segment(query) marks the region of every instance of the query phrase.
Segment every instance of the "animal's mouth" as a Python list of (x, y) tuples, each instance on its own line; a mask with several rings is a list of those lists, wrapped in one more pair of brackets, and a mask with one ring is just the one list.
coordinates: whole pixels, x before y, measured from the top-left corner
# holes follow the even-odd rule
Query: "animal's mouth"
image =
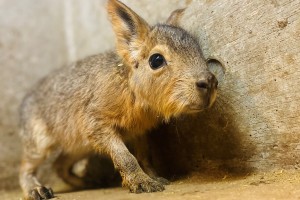
[(217, 90), (215, 89), (211, 91), (210, 90), (209, 100), (208, 98), (207, 104), (207, 108), (213, 107), (212, 106), (214, 103), (216, 99), (217, 95)]
[(194, 113), (198, 113), (203, 111), (205, 109), (190, 109), (186, 112), (188, 113), (192, 113), (190, 114)]
[(186, 113), (196, 113), (204, 111), (212, 107), (216, 99), (217, 94), (216, 90), (212, 90), (208, 96), (207, 94), (207, 97), (203, 99), (202, 103), (194, 103), (187, 106), (186, 107)]
[(194, 105), (191, 105), (187, 106), (186, 111), (186, 113), (196, 113), (201, 112), (206, 109), (205, 107), (198, 105), (192, 104)]

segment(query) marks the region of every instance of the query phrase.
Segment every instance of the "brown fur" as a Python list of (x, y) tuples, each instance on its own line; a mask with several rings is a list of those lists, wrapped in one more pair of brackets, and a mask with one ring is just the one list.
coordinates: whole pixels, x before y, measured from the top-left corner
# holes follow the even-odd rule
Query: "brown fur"
[[(217, 82), (213, 75), (208, 71), (199, 46), (196, 40), (181, 28), (170, 25), (159, 24), (151, 27), (141, 18), (128, 7), (116, 0), (108, 0), (108, 11), (117, 39), (117, 53), (113, 52), (92, 56), (54, 72), (42, 80), (25, 98), (21, 107), (22, 135), (24, 151), (20, 173), (20, 183), (26, 199), (48, 199), (53, 197), (52, 189), (43, 187), (36, 177), (36, 173), (40, 166), (49, 156), (58, 155), (58, 160), (64, 161), (64, 165), (57, 167), (60, 176), (69, 183), (78, 187), (84, 184), (79, 178), (69, 173), (72, 166), (75, 162), (94, 152), (110, 155), (115, 167), (119, 170), (123, 180), (123, 185), (128, 187), (133, 193), (163, 191), (165, 180), (161, 178), (156, 178), (154, 171), (145, 169), (150, 176), (143, 171), (134, 156), (128, 151), (123, 141), (141, 135), (155, 126), (163, 120), (168, 120), (181, 114), (198, 112), (211, 106), (215, 99)], [(156, 70), (150, 69), (148, 58), (155, 53), (160, 53), (165, 57), (166, 65)], [(197, 86), (198, 81), (207, 83), (207, 88)], [(147, 161), (141, 161), (146, 168), (148, 168)]]

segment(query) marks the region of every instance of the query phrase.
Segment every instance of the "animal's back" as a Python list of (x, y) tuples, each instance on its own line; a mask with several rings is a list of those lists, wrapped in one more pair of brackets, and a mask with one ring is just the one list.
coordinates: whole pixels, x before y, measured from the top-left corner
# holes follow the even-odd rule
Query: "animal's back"
[[(79, 145), (86, 140), (81, 137), (86, 135), (88, 120), (88, 115), (93, 106), (98, 108), (101, 113), (101, 106), (105, 105), (106, 98), (109, 94), (108, 88), (114, 88), (114, 92), (118, 93), (118, 88), (115, 81), (120, 77), (119, 81), (125, 79), (120, 76), (126, 76), (118, 66), (119, 58), (114, 52), (108, 52), (103, 54), (94, 55), (55, 71), (53, 73), (41, 80), (25, 98), (21, 107), (21, 123), (23, 127), (38, 126), (43, 128), (45, 133), (40, 134), (48, 134), (50, 138), (64, 142), (64, 146), (70, 146)], [(26, 131), (22, 134), (27, 134)]]

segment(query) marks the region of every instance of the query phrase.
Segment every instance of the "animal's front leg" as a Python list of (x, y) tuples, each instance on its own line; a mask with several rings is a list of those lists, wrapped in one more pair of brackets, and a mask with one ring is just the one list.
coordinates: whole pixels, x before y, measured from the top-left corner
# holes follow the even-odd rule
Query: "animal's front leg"
[(163, 191), (165, 186), (161, 183), (149, 177), (141, 168), (138, 163), (136, 159), (129, 151), (118, 134), (114, 130), (110, 130), (109, 132), (97, 134), (93, 134), (90, 138), (92, 138), (92, 142), (94, 143), (94, 147), (101, 151), (104, 151), (110, 155), (113, 161), (114, 165), (119, 171), (122, 177), (123, 181), (123, 186), (129, 187), (130, 191), (135, 193)]

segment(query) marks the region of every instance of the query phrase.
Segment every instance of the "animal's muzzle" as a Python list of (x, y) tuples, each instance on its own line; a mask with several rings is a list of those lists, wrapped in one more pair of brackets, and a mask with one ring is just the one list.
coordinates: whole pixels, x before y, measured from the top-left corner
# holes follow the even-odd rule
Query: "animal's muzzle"
[(205, 107), (209, 107), (214, 103), (216, 95), (216, 91), (218, 86), (218, 81), (214, 75), (212, 73), (208, 72), (205, 76), (205, 78), (196, 82), (196, 86), (199, 91), (205, 95)]

